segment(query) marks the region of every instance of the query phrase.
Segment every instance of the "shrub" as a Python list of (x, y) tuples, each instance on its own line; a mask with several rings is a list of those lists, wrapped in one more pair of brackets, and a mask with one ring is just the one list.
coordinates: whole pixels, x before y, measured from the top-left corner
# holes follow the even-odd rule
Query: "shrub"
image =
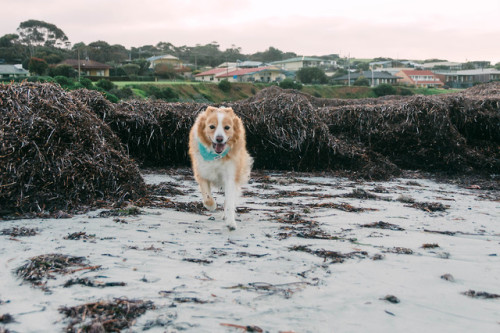
[(97, 87), (101, 88), (106, 91), (109, 91), (115, 87), (115, 86), (111, 81), (104, 79), (100, 79), (96, 84)]
[(163, 99), (169, 101), (173, 101), (178, 100), (179, 96), (173, 89), (169, 87), (165, 87), (161, 88), (155, 85), (147, 85), (142, 88), (146, 93), (149, 97), (153, 97), (159, 99)]
[(314, 83), (324, 84), (328, 82), (328, 78), (323, 70), (319, 68), (315, 67), (304, 67), (297, 71), (296, 75), (298, 80), (305, 84), (309, 84)]
[(77, 72), (72, 66), (66, 65), (59, 65), (57, 66), (49, 69), (49, 72), (50, 76), (54, 77), (59, 76), (63, 76), (67, 77), (74, 78), (77, 76)]
[(279, 87), (283, 89), (292, 89), (301, 90), (302, 88), (302, 84), (299, 83), (294, 81), (291, 79), (287, 78), (279, 83)]
[(48, 68), (48, 66), (47, 62), (43, 59), (33, 57), (29, 59), (28, 69), (29, 71), (38, 75), (43, 75), (47, 72)]
[(224, 79), (218, 83), (218, 87), (221, 91), (225, 92), (229, 92), (231, 89), (231, 84), (228, 80)]
[(109, 93), (110, 92), (105, 92), (105, 95), (106, 99), (113, 103), (115, 103), (119, 102), (119, 98), (113, 94)]
[(399, 88), (398, 94), (404, 96), (409, 96), (414, 95), (412, 91), (410, 89), (404, 88)]
[(359, 76), (356, 80), (353, 85), (356, 86), (370, 86), (370, 82), (367, 78), (363, 76)]
[(131, 88), (129, 87), (124, 87), (119, 89), (115, 88), (108, 92), (116, 96), (117, 98), (122, 99), (128, 99), (134, 96), (134, 94)]
[(73, 86), (73, 81), (69, 78), (65, 76), (57, 76), (55, 77), (54, 78), (55, 82), (57, 82), (61, 87), (65, 88), (69, 88)]
[(388, 84), (381, 84), (374, 88), (373, 87), (373, 91), (376, 95), (378, 97), (389, 95), (394, 95), (396, 94), (396, 90), (392, 85)]
[(93, 89), (93, 84), (91, 80), (87, 78), (81, 78), (80, 81), (79, 81), (82, 86), (88, 89)]

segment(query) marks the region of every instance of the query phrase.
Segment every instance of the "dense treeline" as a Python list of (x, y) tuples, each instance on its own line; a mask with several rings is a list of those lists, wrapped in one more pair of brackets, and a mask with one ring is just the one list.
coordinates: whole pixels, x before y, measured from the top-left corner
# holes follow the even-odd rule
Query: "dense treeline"
[(296, 57), (297, 53), (289, 52), (284, 52), (271, 46), (267, 50), (251, 54), (241, 54), (241, 47), (234, 45), (222, 51), (219, 44), (215, 41), (205, 45), (198, 44), (194, 46), (176, 46), (167, 42), (160, 42), (155, 45), (145, 45), (128, 49), (120, 44), (113, 45), (101, 40), (89, 43), (78, 42), (72, 45), (63, 31), (52, 24), (36, 20), (28, 20), (20, 24), (15, 33), (6, 34), (0, 38), (0, 60), (10, 64), (22, 63), (24, 67), (28, 68), (29, 59), (33, 57), (45, 60), (49, 65), (59, 63), (65, 59), (88, 58), (103, 63), (114, 65), (129, 63), (138, 65), (140, 70), (148, 67), (144, 65), (145, 59), (152, 56), (168, 54), (178, 57), (183, 63), (192, 65), (195, 69), (206, 66), (216, 66), (224, 62), (234, 62), (238, 60), (249, 60), (267, 62), (281, 60)]

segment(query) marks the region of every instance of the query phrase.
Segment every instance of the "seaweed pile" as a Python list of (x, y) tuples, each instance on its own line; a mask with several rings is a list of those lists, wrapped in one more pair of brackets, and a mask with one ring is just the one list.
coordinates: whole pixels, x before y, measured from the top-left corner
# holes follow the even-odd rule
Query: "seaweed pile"
[[(490, 83), (472, 88), (463, 92), (438, 96), (415, 96), (411, 97), (391, 96), (355, 100), (321, 99), (293, 90), (285, 90), (275, 87), (266, 88), (250, 99), (227, 104), (244, 120), (247, 132), (248, 149), (255, 158), (254, 168), (302, 171), (339, 171), (350, 176), (377, 179), (387, 179), (400, 173), (402, 169), (416, 169), (453, 174), (492, 174), (500, 172), (500, 83)], [(133, 101), (112, 105), (101, 96), (87, 104), (109, 125), (127, 147), (130, 155), (142, 166), (160, 167), (188, 165), (187, 144), (189, 130), (198, 112), (205, 108), (207, 104), (191, 103), (170, 103), (158, 101)], [(85, 89), (80, 94), (86, 96)]]
[(233, 107), (247, 120), (249, 148), (256, 158), (255, 165), (259, 168), (281, 169), (305, 171), (316, 170), (347, 170), (365, 178), (384, 179), (398, 174), (401, 169), (419, 169), (432, 172), (439, 171), (455, 174), (472, 172), (490, 174), (500, 172), (500, 82), (475, 87), (462, 93), (439, 96), (393, 97), (347, 101), (333, 99), (329, 102), (291, 90), (281, 90), (274, 88), (262, 91), (251, 99), (238, 103)]
[(108, 126), (99, 119), (88, 107), (73, 96), (55, 85), (35, 83), (21, 83), (23, 84), (0, 85), (0, 214), (31, 213), (53, 212), (57, 210), (72, 210), (104, 200), (116, 201), (133, 198), (145, 191), (145, 186), (136, 164), (128, 158), (119, 139)]
[[(296, 91), (270, 87), (248, 99), (227, 104), (244, 120), (247, 132), (247, 147), (255, 159), (254, 168), (259, 169), (306, 171), (336, 171), (348, 176), (372, 179), (388, 179), (401, 173), (402, 168), (452, 174), (487, 175), (500, 173), (500, 82), (478, 85), (463, 92), (438, 96), (390, 96), (357, 100), (321, 99)], [(112, 104), (96, 91), (82, 90), (67, 92), (52, 84), (25, 83), (0, 86), (0, 214), (13, 211), (28, 212), (67, 210), (101, 200), (133, 199), (146, 191), (137, 167), (167, 167), (188, 165), (188, 134), (197, 114), (208, 106), (201, 103), (170, 103), (162, 101), (130, 101)]]
[(250, 154), (255, 157), (255, 168), (303, 171), (348, 170), (367, 178), (384, 179), (399, 173), (398, 167), (387, 158), (381, 154), (368, 149), (355, 138), (347, 136), (343, 133), (335, 133), (329, 126), (330, 115), (325, 108), (317, 108), (311, 103), (312, 97), (292, 90), (281, 90), (275, 87), (262, 91), (252, 99), (231, 105), (242, 118), (247, 129), (247, 141)]

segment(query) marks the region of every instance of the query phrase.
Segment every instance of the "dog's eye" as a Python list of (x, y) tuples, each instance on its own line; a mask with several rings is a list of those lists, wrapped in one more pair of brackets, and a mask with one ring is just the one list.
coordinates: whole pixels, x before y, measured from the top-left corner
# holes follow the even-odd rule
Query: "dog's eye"
[(225, 126), (224, 128), (225, 130), (229, 130), (230, 128), (230, 126)]
[(209, 128), (211, 129), (215, 129), (215, 126), (214, 125), (210, 125)]

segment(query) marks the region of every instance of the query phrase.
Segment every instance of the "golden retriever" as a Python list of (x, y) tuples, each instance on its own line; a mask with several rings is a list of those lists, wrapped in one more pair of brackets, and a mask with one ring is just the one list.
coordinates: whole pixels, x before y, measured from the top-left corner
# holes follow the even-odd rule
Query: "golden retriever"
[(240, 194), (241, 186), (248, 182), (253, 161), (246, 148), (245, 130), (242, 121), (231, 108), (218, 108), (209, 106), (206, 110), (199, 114), (190, 132), (189, 143), (189, 150), (194, 176), (200, 187), (204, 206), (211, 211), (216, 210), (216, 204), (211, 192), (211, 187), (222, 187), (225, 193), (224, 212), (224, 219), (229, 230), (236, 230), (235, 212), (236, 208), (236, 201)]

